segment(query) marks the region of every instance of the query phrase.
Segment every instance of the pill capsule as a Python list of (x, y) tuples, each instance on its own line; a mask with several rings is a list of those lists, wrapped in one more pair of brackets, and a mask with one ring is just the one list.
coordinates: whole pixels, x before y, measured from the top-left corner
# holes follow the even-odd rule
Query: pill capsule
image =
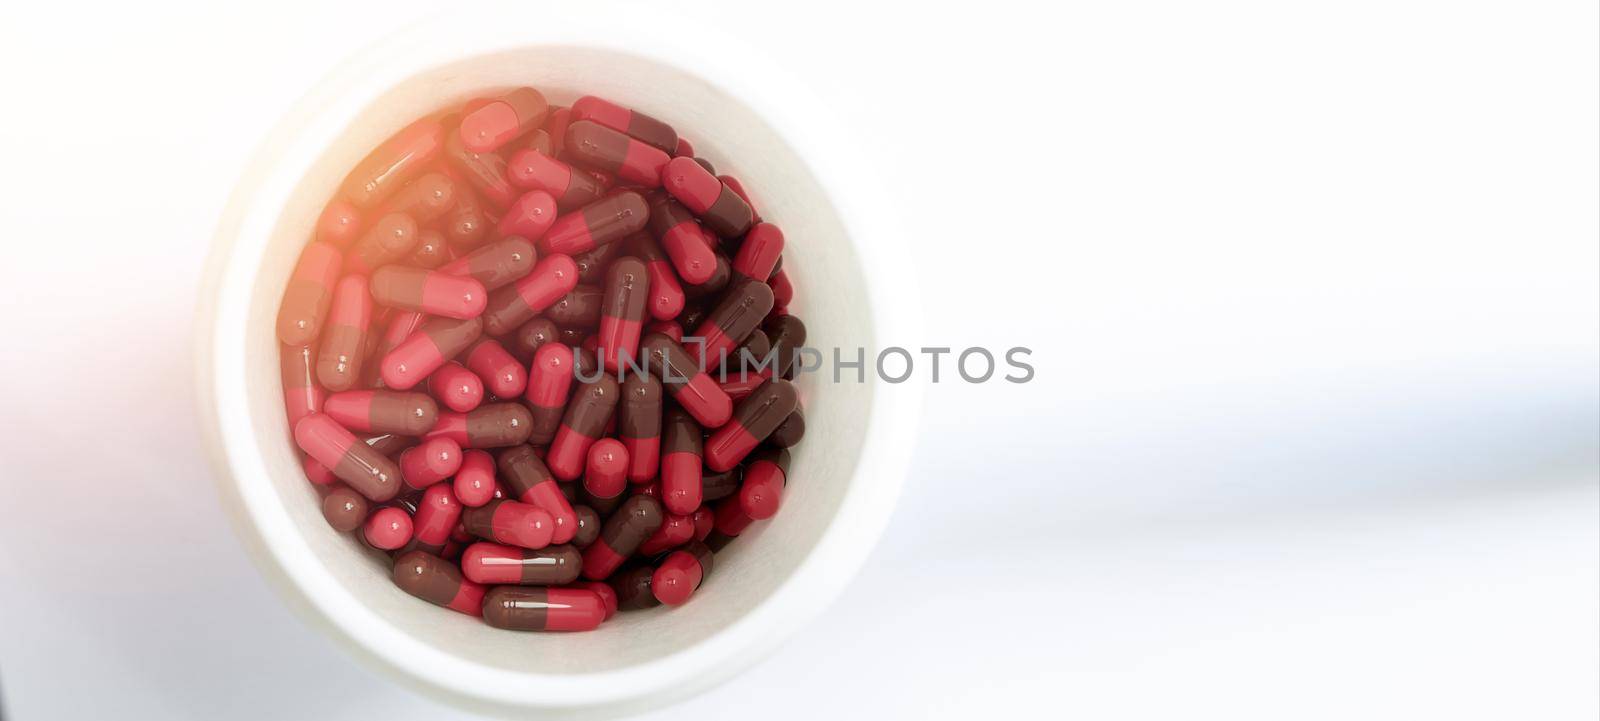
[(602, 374), (595, 381), (580, 384), (566, 408), (560, 425), (547, 453), (546, 461), (551, 472), (560, 480), (575, 480), (582, 474), (590, 445), (603, 435), (619, 400), (619, 387), (615, 379), (608, 374)]
[(624, 363), (637, 368), (639, 362), (639, 342), (644, 320), (650, 280), (644, 262), (629, 255), (618, 260), (608, 269), (599, 330), (599, 354), (603, 367), (612, 372), (619, 372)]
[[(535, 152), (550, 157), (554, 157), (553, 143), (549, 133), (541, 127), (528, 134), (524, 142), (520, 143), (521, 147), (511, 147), (513, 157), (516, 152), (528, 151)], [(508, 167), (508, 175), (517, 172), (512, 168)]]
[(794, 289), (787, 272), (780, 268), (769, 281), (774, 293), (774, 313), (782, 315), (787, 314), (794, 295)]
[(346, 248), (359, 236), (361, 228), (361, 219), (359, 210), (348, 201), (341, 198), (334, 198), (325, 207), (317, 222), (315, 233), (315, 241), (339, 248)]
[(405, 310), (458, 319), (475, 318), (483, 312), (487, 299), (487, 292), (480, 282), (472, 278), (398, 265), (388, 265), (377, 269), (371, 276), (371, 290), (373, 299), (384, 305)]
[(754, 520), (764, 520), (776, 514), (781, 503), (790, 457), (786, 449), (767, 447), (753, 454), (743, 473), (743, 480), (737, 497), (741, 511)]
[[(554, 198), (548, 192), (537, 190), (522, 194), (508, 207), (496, 227), (497, 234), (501, 236), (520, 236), (532, 240), (538, 240), (549, 232), (558, 219)], [(548, 253), (548, 246), (541, 243), (539, 249)]]
[(550, 108), (543, 95), (536, 89), (522, 86), (479, 106), (463, 115), (458, 131), (462, 144), (468, 149), (477, 153), (492, 152), (516, 138), (539, 127), (545, 121)]
[(399, 463), (403, 480), (409, 488), (417, 489), (427, 488), (453, 475), (459, 468), (462, 461), (462, 448), (456, 441), (448, 437), (437, 436), (424, 439), (420, 444), (401, 452)]
[(455, 248), (463, 249), (476, 247), (487, 239), (487, 234), (493, 224), (478, 194), (471, 189), (461, 175), (452, 168), (446, 168), (446, 174), (451, 177), (455, 185), (454, 202), (450, 210), (446, 212), (439, 222), (440, 228), (448, 244)]
[(603, 289), (598, 286), (580, 284), (544, 311), (542, 315), (562, 327), (592, 329), (598, 326), (601, 318)]
[(566, 130), (572, 119), (570, 108), (559, 106), (553, 106), (542, 129), (549, 135), (551, 144), (550, 157), (560, 157), (564, 149), (564, 141)]
[(554, 520), (546, 510), (535, 505), (507, 499), (496, 499), (478, 507), (470, 507), (463, 510), (461, 520), (465, 529), (475, 536), (502, 544), (531, 549), (543, 548), (551, 544), (555, 528)]
[(580, 284), (589, 284), (594, 285), (603, 284), (605, 271), (615, 259), (621, 255), (628, 238), (601, 245), (573, 256), (574, 261), (579, 269)]
[(575, 101), (571, 107), (572, 121), (592, 121), (625, 134), (667, 153), (675, 153), (680, 147), (680, 140), (676, 131), (669, 125), (648, 115), (615, 104), (594, 96), (584, 96)]
[(381, 375), (382, 359), (420, 327), (426, 318), (425, 314), (409, 311), (390, 312), (383, 331), (372, 348), (363, 364), (362, 384), (368, 387), (382, 387)]
[(478, 318), (467, 319), (433, 318), (424, 322), (418, 329), (382, 358), (380, 365), (381, 378), (387, 387), (398, 390), (408, 390), (422, 381), (477, 339), (482, 333), (485, 324)]
[(720, 367), (727, 355), (742, 343), (749, 334), (760, 326), (773, 304), (771, 288), (762, 282), (745, 281), (730, 290), (718, 303), (715, 308), (696, 329), (693, 335), (704, 339), (703, 343), (690, 345), (691, 358), (706, 367)]
[(438, 268), (451, 260), (453, 252), (442, 233), (431, 229), (420, 229), (418, 235), (418, 241), (404, 263), (421, 269), (428, 270)]
[(520, 445), (527, 440), (531, 426), (531, 417), (527, 408), (516, 402), (501, 402), (482, 405), (467, 413), (441, 412), (433, 430), (428, 433), (427, 438), (443, 437), (452, 439), (463, 448), (496, 448)]
[(570, 543), (580, 549), (585, 548), (599, 536), (601, 524), (601, 519), (596, 510), (587, 505), (576, 505), (572, 507), (576, 518), (576, 531)]
[(739, 372), (726, 375), (725, 380), (720, 381), (718, 385), (731, 400), (737, 402), (750, 395), (772, 376), (766, 374), (749, 372)]
[(691, 517), (695, 531), (694, 540), (704, 542), (714, 529), (714, 514), (709, 508), (702, 506), (695, 510)]
[(555, 523), (554, 543), (566, 543), (571, 541), (577, 530), (577, 519), (570, 503), (534, 447), (525, 445), (508, 449), (500, 453), (497, 463), (500, 478), (506, 489), (515, 499), (544, 509), (551, 515)]
[(737, 405), (730, 423), (717, 429), (705, 442), (704, 456), (707, 467), (715, 471), (725, 471), (735, 466), (781, 424), (798, 407), (798, 397), (792, 383), (781, 379), (770, 379)]
[(509, 586), (497, 586), (486, 592), (483, 601), (483, 619), (491, 626), (503, 629), (529, 631), (587, 631), (598, 627), (605, 618), (605, 607), (599, 595), (586, 589)]
[(557, 338), (559, 332), (554, 323), (546, 318), (536, 318), (520, 325), (506, 341), (507, 350), (524, 362), (531, 362), (538, 349)]
[(308, 346), (319, 334), (333, 298), (343, 260), (335, 246), (319, 242), (308, 243), (302, 251), (280, 303), (277, 324), (278, 339), (287, 346)]
[(741, 486), (741, 479), (739, 469), (735, 469), (719, 473), (703, 473), (701, 482), (702, 498), (702, 503), (708, 503), (726, 498), (736, 493)]
[(625, 251), (644, 263), (648, 277), (650, 291), (646, 299), (646, 308), (651, 318), (658, 320), (672, 320), (682, 311), (685, 301), (683, 290), (671, 263), (648, 233), (636, 233), (624, 242), (612, 245), (625, 245)]
[(465, 366), (484, 381), (486, 388), (496, 397), (502, 399), (512, 399), (522, 395), (527, 387), (527, 370), (499, 342), (492, 339), (483, 338), (470, 345), (463, 355)]
[(446, 214), (454, 205), (455, 186), (452, 180), (442, 172), (429, 173), (406, 185), (397, 192), (375, 212), (374, 217), (393, 213), (403, 213), (412, 217), (419, 225), (430, 223)]
[(439, 155), (444, 146), (444, 128), (436, 118), (423, 118), (404, 128), (375, 149), (358, 164), (345, 179), (340, 187), (342, 195), (360, 210), (374, 208), (409, 182), (423, 174), (429, 163)]
[[(692, 329), (697, 327), (709, 313), (711, 309), (703, 299), (695, 299), (687, 304), (684, 310), (676, 320), (681, 329)], [(680, 338), (678, 342), (683, 343)]]
[(495, 290), (527, 275), (534, 269), (537, 255), (532, 243), (524, 238), (513, 236), (486, 245), (439, 268), (440, 273), (453, 276), (466, 276), (478, 282), (487, 290)]
[(560, 216), (537, 241), (542, 252), (569, 254), (577, 254), (621, 239), (644, 228), (649, 218), (649, 209), (642, 195), (629, 191), (625, 191), (592, 202), (578, 211)]
[(626, 477), (632, 483), (644, 483), (657, 475), (660, 464), (661, 437), (663, 410), (663, 393), (661, 384), (655, 376), (629, 372), (620, 386), (621, 398), (618, 414), (618, 439), (627, 450), (629, 461)]
[(536, 550), (479, 541), (466, 548), (461, 559), (461, 568), (466, 578), (478, 583), (489, 585), (505, 584), (550, 586), (571, 583), (580, 576), (581, 553), (568, 543)]
[(447, 134), (444, 149), (444, 155), (456, 177), (464, 180), (494, 208), (503, 211), (510, 207), (520, 194), (506, 177), (506, 160), (497, 153), (477, 153), (465, 147), (456, 131)]
[(396, 585), (409, 594), (434, 604), (472, 616), (482, 616), (482, 600), (485, 594), (485, 587), (462, 577), (460, 570), (454, 564), (419, 549), (401, 554), (395, 561), (392, 571), (392, 578)]
[(687, 284), (703, 284), (711, 278), (715, 270), (714, 240), (687, 209), (673, 198), (664, 194), (654, 194), (650, 202), (649, 228), (679, 276)]
[(686, 410), (704, 428), (718, 428), (728, 421), (732, 414), (732, 402), (711, 377), (701, 370), (699, 365), (681, 345), (662, 334), (651, 334), (642, 341), (642, 348), (649, 371), (656, 376), (678, 404)]
[(775, 225), (763, 222), (753, 225), (740, 244), (732, 261), (733, 283), (742, 279), (766, 281), (776, 269), (785, 245), (783, 232)]
[(681, 408), (674, 407), (666, 411), (662, 432), (665, 449), (661, 459), (660, 469), (663, 503), (670, 512), (680, 514), (691, 513), (703, 501), (702, 452), (702, 432), (700, 426)]
[[(731, 264), (723, 253), (714, 250), (713, 255), (715, 263), (710, 278), (703, 283), (686, 285), (684, 289), (687, 297), (692, 299), (712, 297), (721, 292), (728, 287), (731, 277)], [(685, 322), (685, 327), (694, 327), (686, 322)]]
[(393, 213), (380, 217), (353, 245), (345, 255), (343, 263), (344, 272), (348, 274), (367, 275), (377, 268), (404, 259), (418, 241), (419, 231), (415, 220), (411, 216), (399, 213)]
[(729, 354), (722, 367), (724, 374), (744, 374), (763, 377), (775, 376), (776, 360), (771, 354), (772, 350), (770, 341), (764, 330), (758, 327), (750, 332), (737, 348)]
[(619, 601), (615, 590), (608, 583), (596, 581), (579, 581), (572, 584), (572, 587), (591, 591), (601, 598), (605, 611), (604, 619), (608, 620), (618, 612)]
[(492, 293), (483, 317), (490, 335), (501, 336), (508, 334), (575, 288), (578, 280), (578, 271), (571, 258), (564, 255), (551, 255), (541, 259), (530, 274)]
[(769, 445), (780, 448), (791, 448), (798, 444), (804, 435), (805, 425), (803, 409), (797, 406), (794, 412), (769, 435), (766, 441)]
[(660, 602), (654, 595), (651, 586), (655, 569), (647, 565), (636, 565), (622, 570), (609, 582), (618, 599), (618, 610), (641, 610), (659, 606)]
[(736, 499), (730, 498), (717, 505), (714, 511), (714, 527), (712, 532), (704, 542), (714, 551), (722, 550), (730, 541), (743, 533), (754, 520), (743, 513)]
[(603, 525), (600, 537), (584, 551), (582, 570), (584, 578), (591, 580), (603, 580), (612, 574), (662, 523), (663, 516), (660, 504), (655, 499), (642, 495), (635, 495), (627, 499)]
[(692, 540), (695, 531), (692, 516), (667, 513), (658, 529), (642, 542), (637, 550), (639, 554), (645, 556), (654, 556), (680, 546)]
[(321, 509), (325, 519), (331, 527), (340, 532), (350, 532), (360, 528), (368, 514), (369, 506), (367, 499), (345, 485), (334, 485), (322, 499)]
[(806, 338), (806, 328), (799, 316), (785, 315), (767, 320), (764, 324), (764, 330), (770, 340), (773, 355), (777, 358), (777, 366), (774, 370), (775, 377), (786, 378), (792, 377), (791, 371), (794, 367), (799, 349), (805, 346)]
[(564, 212), (576, 208), (580, 208), (601, 198), (605, 190), (592, 176), (552, 157), (546, 153), (533, 150), (522, 150), (513, 155), (508, 164), (508, 179), (515, 185), (525, 190), (543, 190), (555, 197), (558, 209)]
[(683, 336), (682, 328), (676, 321), (670, 320), (654, 321), (645, 328), (645, 334), (658, 333), (664, 335), (672, 340), (681, 344)]
[(448, 484), (439, 483), (430, 486), (423, 492), (413, 519), (413, 531), (410, 548), (441, 555), (460, 519), (463, 507)]
[(309, 481), (317, 486), (329, 486), (338, 480), (333, 474), (331, 470), (314, 459), (302, 454), (302, 469)]
[(751, 206), (753, 222), (758, 223), (763, 222), (760, 213), (756, 209), (753, 200), (742, 184), (736, 177), (726, 174), (718, 175), (718, 180), (722, 181), (725, 185)]
[(713, 552), (703, 543), (691, 542), (688, 546), (667, 556), (653, 573), (651, 587), (656, 598), (666, 605), (677, 606), (685, 604), (711, 571)]
[(678, 157), (668, 162), (661, 174), (661, 185), (674, 197), (702, 219), (708, 229), (722, 237), (734, 237), (742, 235), (750, 228), (753, 218), (752, 210), (746, 201), (693, 158)]
[(469, 449), (462, 452), (462, 460), (452, 482), (452, 489), (455, 496), (464, 506), (475, 507), (484, 505), (493, 498), (496, 484), (494, 459), (488, 452), (477, 449)]
[(413, 532), (413, 519), (406, 511), (398, 507), (390, 506), (378, 509), (368, 516), (362, 528), (363, 537), (368, 545), (381, 550), (394, 550), (403, 547), (411, 540)]
[(587, 461), (583, 478), (583, 487), (592, 497), (604, 499), (616, 498), (621, 495), (628, 485), (627, 474), (629, 463), (628, 451), (621, 442), (613, 438), (603, 438), (591, 444), (587, 454)]
[(577, 164), (616, 175), (629, 182), (651, 188), (660, 186), (662, 173), (670, 158), (663, 150), (591, 121), (573, 121), (566, 129), (563, 153)]
[(436, 402), (426, 394), (383, 390), (358, 390), (331, 394), (324, 403), (323, 412), (349, 430), (370, 433), (419, 436), (431, 429), (437, 418), (438, 410)]
[(445, 364), (429, 376), (427, 387), (432, 395), (449, 410), (459, 413), (466, 413), (478, 407), (484, 399), (484, 384), (480, 378), (458, 362), (452, 361)]
[(291, 429), (302, 417), (322, 410), (325, 402), (325, 392), (315, 379), (315, 354), (313, 348), (308, 346), (280, 346), (280, 369), (289, 426)]
[(679, 136), (676, 147), (670, 153), (675, 157), (691, 157), (695, 156), (693, 144), (686, 138)]
[(362, 442), (366, 444), (376, 452), (387, 457), (391, 457), (413, 444), (412, 439), (395, 434), (379, 434), (361, 438)]
[(535, 353), (529, 372), (529, 380), (525, 397), (531, 412), (531, 424), (530, 441), (537, 444), (547, 444), (554, 439), (566, 406), (574, 375), (574, 360), (571, 348), (559, 342), (542, 345)]
[(355, 386), (359, 380), (364, 354), (365, 340), (372, 313), (371, 299), (368, 295), (366, 279), (360, 276), (345, 276), (336, 288), (333, 306), (328, 315), (327, 327), (323, 333), (319, 345), (317, 365), (317, 380), (326, 390), (337, 392), (347, 390)]

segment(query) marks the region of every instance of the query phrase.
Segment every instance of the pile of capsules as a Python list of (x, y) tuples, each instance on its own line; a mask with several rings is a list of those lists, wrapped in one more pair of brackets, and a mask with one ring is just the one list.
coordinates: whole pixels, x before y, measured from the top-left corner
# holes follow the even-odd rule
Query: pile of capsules
[(553, 108), (536, 88), (520, 88), (409, 124), (353, 168), (323, 213), (288, 282), (277, 319), (288, 420), (329, 524), (391, 557), (393, 582), (414, 596), (511, 630), (592, 630), (619, 610), (685, 604), (711, 571), (712, 555), (749, 526), (778, 512), (791, 448), (805, 431), (792, 376), (806, 327), (786, 310), (794, 292), (780, 264), (785, 238), (778, 227), (759, 218), (737, 179), (716, 173), (671, 126), (594, 96)]

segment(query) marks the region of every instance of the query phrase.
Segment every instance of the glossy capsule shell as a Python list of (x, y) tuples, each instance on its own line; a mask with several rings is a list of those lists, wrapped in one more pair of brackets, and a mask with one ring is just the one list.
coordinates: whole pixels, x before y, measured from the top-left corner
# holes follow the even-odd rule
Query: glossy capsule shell
[(651, 188), (661, 185), (661, 174), (670, 159), (667, 153), (646, 143), (634, 139), (625, 134), (591, 121), (579, 121), (571, 122), (566, 129), (563, 152), (577, 164), (616, 175), (629, 182)]
[(315, 380), (315, 352), (312, 346), (281, 346), (280, 351), (280, 370), (289, 427), (293, 427), (299, 420), (312, 413), (322, 411), (327, 393)]
[(434, 171), (423, 176), (403, 187), (373, 214), (379, 216), (391, 213), (404, 213), (413, 218), (419, 225), (429, 223), (441, 217), (453, 207), (455, 200), (455, 185), (448, 175)]
[(513, 236), (486, 245), (439, 268), (439, 272), (449, 275), (470, 277), (478, 282), (487, 290), (495, 290), (528, 275), (534, 268), (538, 257), (533, 244), (524, 238)]
[(605, 193), (605, 188), (587, 173), (576, 169), (542, 152), (530, 149), (519, 151), (511, 157), (508, 166), (508, 178), (515, 185), (525, 190), (543, 190), (555, 198), (558, 209), (564, 212), (575, 208), (579, 208), (600, 199)]
[(680, 147), (680, 139), (676, 131), (669, 125), (651, 116), (610, 102), (594, 96), (583, 96), (573, 103), (571, 110), (572, 120), (583, 120), (595, 122), (639, 140), (667, 153), (676, 153)]
[(716, 269), (715, 241), (683, 205), (669, 196), (657, 193), (651, 201), (649, 227), (680, 278), (686, 283), (692, 285), (705, 284), (714, 276)]
[(709, 375), (700, 370), (700, 366), (680, 344), (663, 335), (654, 333), (647, 336), (641, 343), (648, 370), (657, 377), (679, 405), (685, 409), (702, 427), (717, 428), (727, 422), (732, 414), (732, 402)]
[(666, 412), (663, 431), (664, 452), (661, 458), (660, 470), (662, 501), (669, 512), (679, 514), (691, 513), (703, 502), (702, 449), (701, 428), (683, 409), (675, 407)]
[(462, 117), (458, 130), (461, 142), (468, 150), (478, 153), (493, 152), (514, 139), (540, 127), (549, 113), (549, 104), (539, 91), (530, 87), (521, 87), (510, 91), (497, 98), (481, 103)]
[(738, 468), (729, 471), (717, 473), (703, 473), (702, 478), (702, 502), (707, 503), (720, 500), (731, 496), (739, 490), (742, 481)]
[(391, 389), (408, 390), (421, 382), (481, 336), (484, 324), (479, 318), (465, 319), (434, 318), (429, 320), (381, 359), (380, 373), (384, 384)]
[(653, 534), (640, 544), (637, 552), (643, 556), (655, 556), (684, 544), (693, 539), (695, 529), (691, 515), (666, 513), (661, 524)]
[[(537, 241), (553, 228), (558, 220), (555, 199), (548, 192), (537, 190), (522, 194), (507, 208), (496, 227), (497, 234), (501, 236), (518, 236)], [(546, 250), (545, 246), (541, 245), (540, 250)]]
[(782, 500), (790, 458), (788, 450), (775, 448), (763, 448), (751, 457), (744, 470), (742, 483), (737, 497), (740, 510), (754, 520), (764, 520), (776, 515)]
[(383, 390), (357, 390), (332, 394), (324, 402), (323, 412), (349, 430), (370, 433), (419, 436), (431, 430), (438, 417), (438, 405), (428, 394)]
[(797, 315), (785, 315), (769, 319), (763, 325), (763, 329), (769, 339), (773, 354), (777, 360), (777, 366), (774, 371), (777, 377), (789, 378), (796, 362), (799, 349), (804, 347), (807, 335), (804, 323)]
[(574, 289), (544, 311), (543, 315), (561, 327), (572, 328), (593, 329), (599, 325), (602, 307), (603, 289), (594, 285), (579, 284)]
[(369, 387), (382, 387), (381, 372), (381, 360), (419, 328), (426, 319), (425, 314), (408, 311), (391, 312), (385, 323), (385, 329), (368, 355), (368, 361), (364, 363), (362, 383)]
[(425, 270), (430, 270), (438, 268), (451, 260), (453, 256), (453, 251), (442, 234), (436, 230), (424, 228), (418, 231), (418, 241), (404, 263)]
[(749, 229), (753, 221), (753, 212), (746, 201), (693, 158), (678, 157), (668, 162), (661, 174), (661, 185), (673, 196), (699, 217), (712, 232), (723, 237), (734, 237), (742, 235)]
[(322, 499), (321, 508), (324, 518), (333, 529), (342, 532), (351, 532), (361, 527), (368, 514), (370, 505), (365, 497), (344, 485), (336, 485)]
[(481, 449), (467, 449), (462, 452), (462, 462), (453, 479), (452, 486), (455, 497), (465, 506), (476, 507), (484, 505), (492, 499), (496, 488), (495, 466), (493, 455)]
[(490, 393), (500, 399), (513, 399), (523, 395), (527, 385), (527, 370), (496, 340), (484, 338), (477, 341), (463, 353), (464, 365), (482, 380)]
[(574, 359), (571, 348), (561, 343), (547, 343), (536, 350), (529, 372), (529, 380), (525, 397), (532, 415), (530, 441), (537, 444), (547, 444), (554, 438), (561, 421), (573, 381)]
[(711, 572), (713, 554), (710, 548), (699, 542), (691, 542), (688, 546), (667, 556), (652, 574), (651, 588), (656, 598), (666, 605), (677, 606), (685, 604)]
[(483, 619), (491, 626), (503, 629), (529, 631), (587, 631), (598, 627), (606, 617), (605, 605), (598, 594), (585, 589), (508, 586), (497, 586), (486, 592), (483, 601)]
[(578, 579), (580, 573), (581, 553), (571, 545), (564, 544), (542, 548), (537, 550), (488, 542), (478, 542), (467, 547), (461, 556), (461, 568), (467, 579), (486, 585), (537, 585), (544, 586), (568, 584)]
[(597, 538), (600, 532), (601, 520), (597, 511), (588, 505), (574, 505), (573, 509), (576, 519), (577, 526), (571, 544), (580, 549), (585, 548)]
[(601, 245), (572, 257), (579, 268), (580, 278), (580, 284), (599, 284), (603, 283), (604, 274), (614, 260), (621, 255), (628, 238)]
[(662, 523), (663, 515), (659, 501), (644, 495), (634, 495), (627, 499), (603, 525), (600, 537), (584, 551), (582, 573), (584, 578), (591, 580), (602, 580), (610, 576)]
[[(703, 283), (685, 285), (685, 295), (692, 299), (711, 298), (728, 288), (732, 276), (731, 271), (731, 264), (723, 253), (714, 251), (713, 254), (715, 263), (711, 277)], [(685, 319), (681, 319), (685, 323), (685, 327), (694, 327)]]
[(332, 302), (342, 263), (342, 257), (335, 247), (325, 243), (314, 242), (307, 245), (302, 251), (280, 303), (276, 329), (279, 340), (286, 345), (295, 346), (308, 345), (317, 338)]
[(451, 168), (453, 176), (464, 180), (497, 210), (505, 211), (521, 194), (509, 181), (506, 176), (507, 163), (503, 157), (496, 153), (478, 153), (466, 148), (457, 132), (447, 133), (444, 150), (444, 155)]
[(350, 173), (341, 184), (341, 194), (357, 208), (363, 210), (375, 207), (406, 184), (423, 174), (428, 165), (440, 154), (444, 146), (444, 128), (436, 118), (425, 118), (408, 125), (371, 152)]
[(404, 266), (389, 265), (377, 269), (371, 276), (371, 292), (374, 300), (381, 304), (399, 309), (458, 319), (474, 318), (483, 312), (487, 299), (487, 292), (483, 284), (472, 278)]
[(650, 235), (641, 233), (635, 235), (629, 245), (628, 252), (639, 258), (645, 265), (649, 278), (650, 292), (645, 305), (652, 319), (667, 321), (677, 317), (684, 307), (686, 299), (675, 269)]
[(644, 228), (649, 218), (649, 209), (642, 195), (629, 191), (624, 191), (595, 201), (574, 212), (560, 216), (537, 241), (541, 252), (552, 253), (577, 254), (621, 239)]
[(317, 381), (327, 390), (337, 392), (350, 389), (358, 383), (365, 354), (365, 342), (372, 315), (372, 304), (365, 277), (347, 276), (340, 280), (335, 292), (334, 302), (328, 316), (327, 327), (323, 332), (318, 346)]
[(735, 275), (734, 282), (743, 279), (765, 281), (774, 273), (785, 246), (785, 238), (781, 230), (774, 224), (762, 222), (754, 225), (745, 235), (732, 261), (732, 271)]
[(635, 565), (623, 570), (610, 580), (609, 584), (617, 597), (618, 610), (643, 610), (661, 605), (651, 589), (654, 571), (653, 567), (646, 565)]
[(629, 256), (616, 260), (607, 272), (606, 284), (602, 302), (598, 346), (601, 363), (609, 372), (618, 372), (624, 363), (637, 366), (639, 359), (639, 343), (644, 321), (646, 304), (650, 287), (650, 279), (644, 263), (636, 258)]
[(619, 401), (619, 386), (612, 376), (603, 373), (594, 381), (580, 384), (566, 408), (560, 425), (546, 455), (546, 462), (553, 475), (560, 480), (570, 481), (579, 478), (583, 471), (590, 445), (602, 436)]
[(447, 408), (458, 413), (466, 413), (478, 407), (483, 402), (485, 395), (484, 385), (481, 379), (458, 362), (452, 361), (443, 365), (429, 376), (427, 386), (429, 393)]
[(359, 210), (350, 202), (341, 198), (334, 198), (325, 207), (318, 219), (315, 232), (315, 241), (327, 244), (337, 248), (347, 248), (361, 233), (361, 215)]
[(729, 423), (717, 429), (706, 441), (704, 447), (704, 458), (707, 467), (718, 472), (731, 469), (750, 453), (798, 407), (798, 396), (792, 382), (772, 378), (738, 404)]
[(392, 568), (392, 579), (397, 586), (411, 595), (434, 604), (472, 616), (482, 616), (482, 602), (485, 592), (485, 587), (464, 578), (456, 565), (437, 556), (421, 550), (405, 552), (397, 557)]
[(446, 174), (451, 177), (455, 188), (453, 205), (437, 223), (449, 246), (459, 249), (474, 248), (487, 239), (488, 232), (493, 224), (484, 206), (484, 202), (455, 169), (446, 167)]
[(493, 541), (500, 544), (538, 550), (551, 544), (555, 528), (554, 520), (548, 512), (534, 505), (507, 499), (494, 499), (482, 506), (466, 508), (462, 513), (462, 524), (467, 532), (477, 537)]
[(456, 473), (462, 461), (462, 447), (454, 440), (447, 437), (431, 437), (423, 440), (420, 444), (402, 452), (399, 461), (402, 477), (407, 486), (414, 489), (422, 489), (438, 483)]
[(523, 324), (505, 341), (508, 350), (524, 362), (530, 362), (540, 347), (558, 338), (559, 331), (553, 322), (546, 318), (536, 318)]
[(458, 524), (462, 513), (463, 507), (448, 484), (439, 483), (427, 487), (418, 503), (413, 519), (412, 547), (434, 553), (440, 553), (451, 539), (451, 534)]
[(546, 465), (532, 446), (522, 445), (502, 451), (497, 460), (500, 479), (513, 498), (544, 509), (551, 515), (556, 525), (553, 543), (568, 543), (577, 532), (577, 520), (575, 512)]
[(760, 326), (772, 307), (773, 297), (770, 287), (759, 281), (744, 281), (728, 291), (714, 309), (696, 329), (693, 335), (704, 339), (704, 343), (691, 345), (691, 354), (697, 362), (708, 367), (716, 367), (722, 365), (726, 356), (741, 344), (749, 334)]
[(755, 205), (750, 195), (737, 178), (731, 175), (726, 174), (722, 174), (717, 176), (728, 188), (737, 194), (751, 206), (753, 222), (758, 223), (763, 222), (759, 212), (756, 210)]
[(655, 376), (629, 372), (620, 386), (621, 399), (618, 411), (618, 438), (628, 452), (629, 462), (626, 476), (631, 483), (644, 483), (656, 476), (660, 465), (661, 434), (664, 402), (662, 385)]
[(433, 429), (427, 437), (443, 437), (450, 438), (463, 448), (500, 448), (520, 445), (527, 440), (531, 427), (531, 417), (527, 408), (516, 402), (500, 402), (482, 405), (468, 413), (441, 412)]
[(592, 496), (605, 499), (614, 498), (621, 495), (628, 485), (627, 473), (629, 466), (629, 456), (626, 447), (615, 438), (601, 438), (589, 446), (583, 481), (583, 489)]
[(412, 251), (419, 239), (419, 227), (411, 216), (401, 213), (392, 213), (380, 217), (353, 245), (344, 257), (343, 269), (346, 274), (367, 275), (377, 268), (404, 259)]
[(577, 287), (578, 270), (572, 259), (565, 255), (552, 255), (540, 259), (532, 272), (519, 280), (492, 293), (483, 316), (486, 328), (492, 336), (502, 336), (510, 333)]
[(401, 548), (411, 541), (414, 528), (412, 516), (400, 507), (390, 506), (377, 509), (368, 516), (362, 527), (362, 536), (366, 543), (374, 548), (387, 551)]

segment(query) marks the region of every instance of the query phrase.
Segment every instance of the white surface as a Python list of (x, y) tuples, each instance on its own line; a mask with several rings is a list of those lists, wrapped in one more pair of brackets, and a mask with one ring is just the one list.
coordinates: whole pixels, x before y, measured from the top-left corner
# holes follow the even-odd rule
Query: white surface
[[(961, 719), (1022, 713), (1091, 718), (1595, 718), (1600, 604), (1597, 248), (1597, 8), (1579, 3), (1400, 2), (1327, 4), (1126, 2), (1043, 11), (993, 2), (946, 12), (850, 4), (782, 10), (723, 4), (684, 11), (756, 38), (772, 60), (804, 76), (853, 123), (894, 184), (921, 253), (928, 345), (1031, 345), (1039, 377), (1033, 385), (933, 386), (908, 496), (864, 574), (824, 619), (732, 683), (650, 718), (816, 718), (822, 714)], [(8, 254), (0, 269), (9, 342), (0, 347), (7, 502), (0, 505), (0, 687), (8, 718), (462, 718), (373, 674), (291, 615), (248, 563), (217, 509), (193, 421), (189, 333), (199, 268), (217, 214), (249, 151), (283, 109), (353, 47), (424, 11), (421, 2), (353, 6), (288, 2), (250, 8), (32, 5), (0, 11), (0, 56), (7, 71), (0, 219)]]

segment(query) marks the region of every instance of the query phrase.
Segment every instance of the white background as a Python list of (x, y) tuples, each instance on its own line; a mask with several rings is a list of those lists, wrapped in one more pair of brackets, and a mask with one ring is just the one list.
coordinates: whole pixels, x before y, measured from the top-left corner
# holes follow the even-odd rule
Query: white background
[[(1076, 4), (988, 2), (948, 9), (870, 4), (690, 4), (681, 11), (746, 37), (812, 84), (862, 136), (915, 234), (929, 345), (1032, 346), (1038, 379), (1029, 385), (944, 383), (931, 387), (920, 447), (901, 510), (861, 578), (822, 620), (733, 682), (651, 718), (1062, 718), (1595, 719), (1599, 695), (1600, 265), (1600, 77), (1594, 2), (1129, 2)], [(267, 2), (248, 6), (30, 3), (1, 10), (0, 309), (0, 429), (0, 691), (7, 719), (461, 718), (371, 672), (289, 613), (252, 569), (218, 509), (192, 414), (191, 328), (199, 274), (218, 212), (249, 153), (283, 110), (345, 55), (427, 12), (429, 3)]]

